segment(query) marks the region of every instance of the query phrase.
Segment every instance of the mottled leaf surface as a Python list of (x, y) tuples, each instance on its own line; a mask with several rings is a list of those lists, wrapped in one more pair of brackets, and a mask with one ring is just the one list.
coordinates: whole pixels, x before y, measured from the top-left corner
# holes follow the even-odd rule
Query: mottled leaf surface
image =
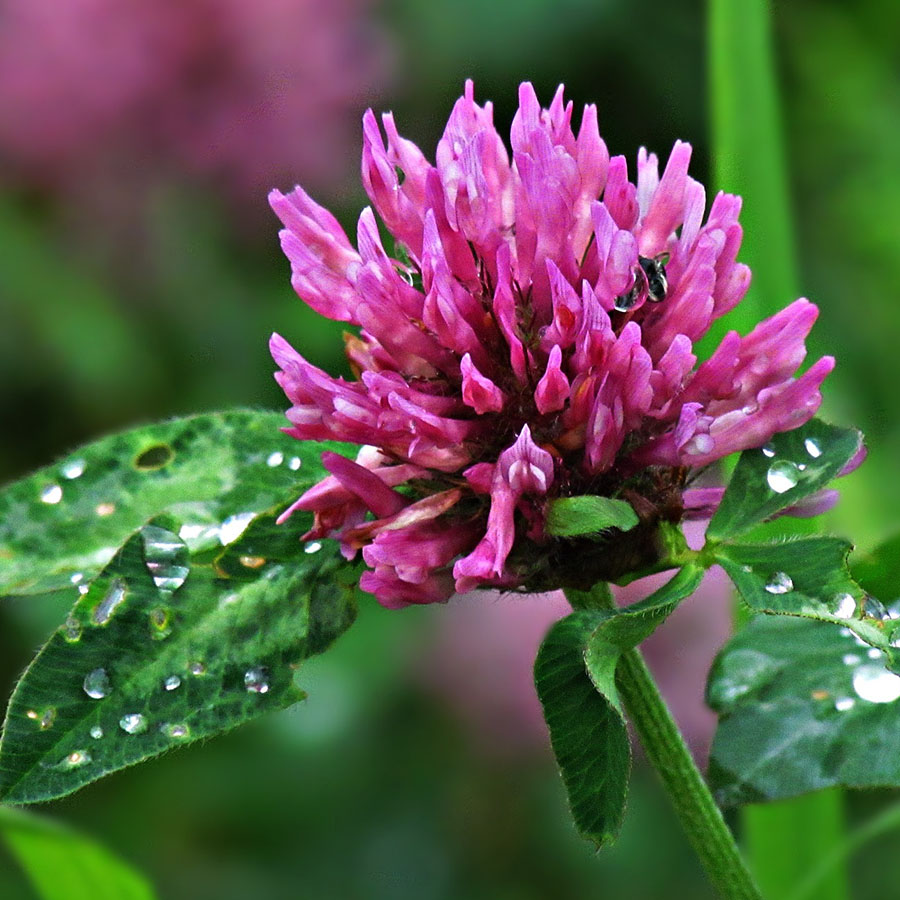
[(340, 556), (334, 543), (300, 545), (296, 530), (273, 524), (280, 507), (258, 517), (213, 559), (189, 554), (176, 519), (160, 518), (135, 532), (81, 596), (65, 623), (53, 635), (21, 679), (10, 703), (0, 746), (0, 797), (10, 803), (29, 803), (62, 796), (106, 774), (176, 747), (222, 732), (264, 712), (289, 705), (304, 696), (295, 681), (297, 665), (325, 648), (353, 622), (355, 571)]
[(800, 619), (758, 616), (724, 647), (712, 668), (707, 694), (710, 705), (721, 715), (711, 754), (710, 779), (721, 802), (731, 804), (786, 798), (837, 784), (858, 789), (900, 785), (900, 677), (886, 669), (884, 655), (857, 638), (849, 629), (832, 624)]
[(0, 489), (0, 596), (43, 592), (87, 581), (99, 572), (131, 533), (157, 514), (167, 511), (179, 516), (191, 549), (221, 547), (222, 526), (234, 529), (243, 519), (295, 498), (323, 474), (318, 458), (324, 448), (345, 452), (340, 446), (298, 441), (279, 432), (286, 422), (282, 413), (240, 410), (229, 412), (204, 414), (142, 427), (101, 439), (81, 448), (56, 463)]
[(740, 457), (723, 498), (707, 530), (707, 540), (716, 541), (735, 537), (825, 487), (854, 456), (860, 447), (863, 438), (858, 431), (835, 426), (813, 419), (800, 428), (775, 435), (765, 447), (743, 451)]
[(40, 900), (154, 900), (155, 894), (146, 879), (98, 843), (56, 822), (8, 808), (0, 808), (0, 836), (23, 869)]

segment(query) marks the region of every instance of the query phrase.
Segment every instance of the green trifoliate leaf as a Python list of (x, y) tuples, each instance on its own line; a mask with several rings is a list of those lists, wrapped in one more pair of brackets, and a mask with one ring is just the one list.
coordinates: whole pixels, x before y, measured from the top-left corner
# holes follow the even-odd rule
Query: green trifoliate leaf
[[(535, 667), (536, 683), (577, 830), (601, 848), (617, 838), (624, 815), (631, 761), (630, 746), (614, 678), (621, 653), (643, 641), (700, 582), (704, 570), (694, 567), (686, 568), (647, 599), (622, 610), (580, 609), (552, 627), (540, 650)], [(590, 595), (573, 591), (568, 594), (575, 605), (590, 605)], [(608, 590), (603, 585), (593, 590)]]
[(613, 528), (626, 532), (638, 525), (639, 520), (630, 504), (625, 501), (601, 496), (586, 495), (558, 499), (550, 504), (546, 522), (546, 527), (549, 534), (558, 537), (576, 537), (600, 533)]
[(757, 616), (722, 651), (712, 669), (708, 689), (708, 702), (721, 716), (711, 755), (710, 778), (721, 801), (728, 804), (780, 799), (831, 786), (866, 788), (900, 785), (900, 677), (887, 669), (885, 656), (862, 641), (848, 629), (821, 622)]
[(58, 823), (9, 808), (0, 808), (0, 836), (26, 873), (40, 900), (153, 900), (155, 893), (144, 878), (99, 844)]
[(255, 519), (241, 536), (205, 564), (189, 554), (176, 520), (159, 519), (135, 533), (82, 594), (63, 626), (53, 635), (21, 679), (10, 703), (0, 748), (0, 798), (16, 804), (61, 797), (106, 774), (193, 741), (225, 731), (268, 710), (282, 708), (304, 697), (295, 677), (299, 663), (327, 648), (354, 620), (354, 572), (340, 556), (334, 543), (300, 545), (295, 531), (273, 525), (278, 508)]
[(57, 463), (0, 489), (0, 596), (43, 592), (86, 582), (100, 571), (130, 534), (154, 516), (168, 510), (182, 521), (183, 535), (192, 550), (219, 548), (257, 513), (293, 499), (323, 475), (319, 459), (323, 444), (296, 441), (279, 431), (286, 421), (280, 412), (234, 411), (200, 415), (147, 426), (110, 436), (79, 449)]
[(772, 543), (723, 545), (716, 549), (716, 558), (734, 583), (744, 601), (755, 611), (771, 614), (807, 617), (845, 626), (870, 645), (886, 652), (892, 665), (895, 652), (892, 643), (896, 621), (888, 616), (883, 606), (867, 596), (851, 577), (846, 563), (851, 547), (848, 542), (832, 537), (811, 537)]
[(863, 438), (857, 430), (836, 427), (814, 419), (796, 430), (775, 435), (764, 448), (747, 450), (742, 453), (723, 498), (707, 530), (707, 540), (716, 541), (736, 537), (768, 518), (793, 505), (826, 486), (859, 450)]

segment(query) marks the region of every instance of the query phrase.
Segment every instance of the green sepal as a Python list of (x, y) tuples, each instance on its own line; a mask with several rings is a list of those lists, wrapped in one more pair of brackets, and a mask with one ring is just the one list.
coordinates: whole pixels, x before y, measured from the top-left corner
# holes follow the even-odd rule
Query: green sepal
[(601, 496), (585, 495), (557, 499), (549, 505), (546, 521), (546, 529), (549, 534), (556, 537), (576, 537), (597, 534), (613, 529), (628, 531), (639, 524), (639, 519), (630, 504), (625, 501)]

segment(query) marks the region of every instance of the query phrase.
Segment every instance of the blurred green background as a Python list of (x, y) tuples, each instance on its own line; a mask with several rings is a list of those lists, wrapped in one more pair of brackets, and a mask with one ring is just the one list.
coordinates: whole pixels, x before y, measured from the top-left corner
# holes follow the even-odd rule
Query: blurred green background
[[(464, 78), (475, 78), (477, 99), (493, 99), (500, 133), (508, 130), (521, 80), (530, 79), (547, 102), (560, 81), (577, 106), (596, 101), (609, 151), (633, 157), (641, 144), (665, 156), (677, 137), (694, 144), (693, 176), (711, 182), (704, 4), (591, 0), (455, 0), (304, 0), (182, 0), (192, 15), (169, 21), (149, 2), (126, 5), (98, 0), (6, 2), (0, 13), (0, 481), (9, 480), (104, 432), (170, 415), (240, 405), (283, 408), (265, 343), (272, 330), (284, 334), (308, 358), (333, 372), (342, 370), (340, 328), (313, 315), (293, 294), (265, 189), (300, 182), (337, 213), (351, 234), (364, 197), (359, 186), (360, 116), (366, 105), (394, 110), (400, 130), (431, 154)], [(543, 734), (510, 717), (504, 736), (487, 737), (453, 698), (452, 669), (441, 686), (425, 674), (425, 661), (448, 612), (443, 609), (385, 613), (372, 603), (334, 653), (308, 667), (308, 703), (214, 742), (120, 774), (44, 810), (88, 831), (147, 873), (165, 899), (245, 898), (530, 900), (605, 895), (637, 900), (710, 894), (654, 780), (639, 767), (624, 836), (616, 848), (596, 856), (573, 832)], [(825, 416), (866, 432), (870, 459), (846, 484), (830, 525), (867, 548), (896, 530), (900, 488), (894, 464), (900, 456), (900, 175), (900, 12), (893, 2), (798, 2), (774, 8), (774, 35), (802, 289), (822, 310), (811, 341), (811, 358), (833, 353), (839, 365), (827, 383)], [(71, 598), (0, 606), (0, 680), (8, 688)], [(0, 852), (0, 897), (31, 897), (14, 864)], [(850, 819), (862, 821), (893, 798), (875, 794), (851, 798)], [(884, 900), (881, 884), (856, 865), (857, 897)], [(794, 298), (760, 297), (769, 314)], [(463, 638), (452, 649), (464, 669), (468, 650)]]

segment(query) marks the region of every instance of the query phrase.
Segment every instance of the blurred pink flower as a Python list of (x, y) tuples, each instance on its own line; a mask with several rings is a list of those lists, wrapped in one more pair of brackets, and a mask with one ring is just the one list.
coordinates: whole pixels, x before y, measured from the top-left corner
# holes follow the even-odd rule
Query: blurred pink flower
[[(658, 560), (657, 524), (711, 512), (715, 496), (681, 498), (691, 471), (807, 422), (820, 405), (819, 385), (835, 363), (827, 356), (795, 379), (818, 309), (803, 298), (760, 324), (748, 337), (729, 332), (711, 358), (698, 366), (692, 345), (744, 296), (751, 273), (736, 258), (742, 235), (739, 197), (717, 194), (704, 223), (705, 188), (687, 175), (691, 148), (677, 141), (661, 177), (656, 156), (639, 151), (636, 183), (629, 182), (625, 157), (610, 157), (598, 131), (596, 107), (586, 106), (576, 138), (561, 87), (548, 109), (542, 109), (530, 84), (522, 84), (511, 133), (512, 159), (492, 123), (492, 105), (477, 106), (471, 81), (456, 103), (431, 165), (414, 144), (400, 137), (390, 113), (382, 118), (387, 144), (371, 111), (364, 118), (363, 181), (375, 208), (397, 243), (385, 250), (372, 209), (362, 211), (355, 250), (334, 217), (301, 189), (271, 195), (297, 293), (318, 313), (360, 327), (361, 337), (348, 337), (347, 352), (359, 380), (334, 379), (307, 362), (278, 334), (270, 342), (280, 383), (291, 402), (289, 432), (299, 439), (344, 441), (363, 446), (356, 463), (328, 452), (322, 458), (331, 475), (292, 506), (316, 513), (310, 537), (338, 536), (348, 557), (361, 550), (369, 567), (360, 584), (387, 607), (440, 601), (479, 586), (537, 590), (610, 580)], [(544, 530), (546, 510), (554, 498), (581, 494), (625, 497), (635, 509), (642, 524), (598, 551), (596, 543), (553, 540)]]
[(386, 73), (385, 43), (368, 15), (370, 0), (67, 0), (8, 0), (0, 8), (0, 157), (9, 171), (54, 187), (72, 187), (109, 169), (144, 169), (144, 176), (163, 170), (220, 176), (241, 193), (254, 193), (277, 179), (299, 175), (322, 186), (348, 173), (350, 159), (338, 149), (350, 145), (357, 115)]

